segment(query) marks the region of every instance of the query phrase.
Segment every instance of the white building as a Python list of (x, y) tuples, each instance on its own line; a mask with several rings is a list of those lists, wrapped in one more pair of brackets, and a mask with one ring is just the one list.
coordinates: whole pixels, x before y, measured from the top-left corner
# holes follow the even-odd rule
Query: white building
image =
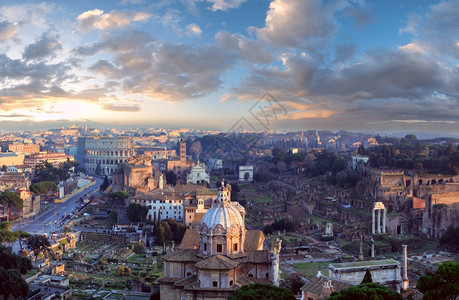
[(211, 158), (210, 160), (209, 158), (208, 164), (209, 170), (216, 170), (223, 169), (223, 163), (222, 159), (217, 159)]
[(243, 166), (239, 166), (239, 181), (242, 182), (249, 182), (253, 181), (253, 166), (251, 165), (247, 165)]
[(147, 216), (147, 220), (153, 221), (156, 215), (156, 220), (165, 220), (171, 218), (179, 222), (184, 222), (184, 201), (182, 197), (171, 192), (167, 190), (158, 189), (154, 191), (146, 193), (138, 193), (131, 199), (131, 203), (136, 203), (145, 206), (149, 209)]
[(191, 183), (196, 184), (201, 183), (204, 181), (208, 183), (210, 183), (210, 178), (209, 174), (206, 173), (205, 166), (204, 164), (198, 164), (200, 165), (196, 165), (191, 168), (191, 172), (187, 175), (187, 183)]
[(363, 164), (367, 164), (369, 160), (369, 157), (367, 156), (358, 155), (356, 156), (352, 156), (351, 165), (354, 170), (356, 169), (358, 165)]

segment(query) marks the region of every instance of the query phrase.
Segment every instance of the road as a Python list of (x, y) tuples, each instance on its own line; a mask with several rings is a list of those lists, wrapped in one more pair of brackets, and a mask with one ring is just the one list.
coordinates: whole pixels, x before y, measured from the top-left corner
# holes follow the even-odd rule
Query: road
[(60, 203), (48, 204), (48, 209), (36, 215), (34, 219), (28, 219), (15, 222), (10, 230), (17, 231), (19, 230), (27, 232), (31, 234), (40, 234), (53, 232), (59, 229), (58, 225), (59, 225), (61, 219), (68, 215), (73, 215), (80, 206), (79, 199), (87, 194), (92, 194), (98, 192), (101, 184), (103, 183), (103, 179), (96, 178), (96, 183), (93, 185), (81, 191), (67, 199), (64, 203)]

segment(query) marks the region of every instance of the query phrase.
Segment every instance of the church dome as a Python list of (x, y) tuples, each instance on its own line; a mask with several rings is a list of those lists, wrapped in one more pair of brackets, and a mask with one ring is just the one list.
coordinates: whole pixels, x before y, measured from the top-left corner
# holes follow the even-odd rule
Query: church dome
[(237, 208), (231, 204), (230, 199), (230, 188), (226, 187), (223, 186), (219, 189), (218, 196), (214, 204), (205, 214), (201, 222), (201, 225), (206, 225), (208, 229), (213, 229), (219, 224), (226, 230), (230, 229), (233, 225), (237, 224), (241, 228), (245, 228), (244, 220)]
[(237, 224), (240, 228), (244, 228), (244, 221), (241, 215), (237, 209), (229, 203), (218, 202), (212, 206), (206, 213), (201, 221), (201, 225), (205, 224), (209, 229), (215, 227), (220, 224), (225, 230), (230, 229), (233, 225)]

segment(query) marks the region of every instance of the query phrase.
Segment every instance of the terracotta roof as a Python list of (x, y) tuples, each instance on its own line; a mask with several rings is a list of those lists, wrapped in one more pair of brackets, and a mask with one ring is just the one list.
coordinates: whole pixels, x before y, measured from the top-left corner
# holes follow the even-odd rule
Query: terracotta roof
[(202, 212), (200, 213), (195, 213), (195, 221), (193, 222), (198, 223), (199, 223), (199, 225), (202, 220), (205, 214), (206, 213), (202, 213)]
[(229, 258), (225, 256), (219, 255), (215, 255), (217, 256), (212, 256), (208, 258), (197, 263), (195, 264), (196, 268), (201, 269), (222, 270), (228, 270), (233, 269), (237, 267), (238, 263)]
[(163, 260), (167, 261), (184, 262), (197, 262), (197, 258), (196, 255), (198, 251), (199, 250), (191, 249), (186, 249), (182, 250), (179, 250), (172, 253), (167, 254), (163, 256)]
[(182, 249), (198, 249), (199, 241), (199, 234), (198, 230), (194, 229), (186, 229), (185, 233), (183, 237), (179, 248)]
[(331, 279), (328, 278), (323, 276), (319, 276), (314, 278), (307, 283), (302, 287), (300, 289), (303, 291), (317, 295), (321, 295), (323, 288), (325, 283), (331, 280), (331, 284), (333, 288), (333, 291), (339, 291), (350, 287), (354, 285), (353, 284), (342, 281)]
[(174, 284), (174, 286), (179, 286), (184, 287), (191, 284), (196, 282), (197, 280), (197, 275), (192, 275), (194, 276), (187, 277), (177, 280)]
[(183, 200), (183, 199), (180, 194), (174, 193), (170, 190), (166, 189), (161, 190), (157, 189), (152, 191), (144, 193), (145, 192), (137, 192), (135, 196), (132, 197), (132, 200), (138, 199), (147, 200)]
[(413, 209), (424, 209), (425, 207), (425, 200), (420, 198), (413, 197)]
[(245, 251), (243, 252), (247, 255), (243, 258), (241, 258), (243, 262), (250, 263), (269, 263), (270, 261), (270, 254), (268, 250), (253, 250), (251, 251)]
[(162, 283), (171, 283), (173, 284), (178, 281), (182, 279), (180, 278), (164, 277), (163, 277), (159, 279), (159, 282)]
[(261, 250), (263, 246), (263, 242), (265, 238), (263, 233), (259, 230), (248, 230), (246, 233), (244, 244), (244, 249), (245, 251), (252, 250)]
[(263, 278), (258, 279), (254, 277), (240, 276), (237, 277), (236, 285), (238, 285), (238, 287), (247, 285), (255, 283), (259, 283), (272, 284), (272, 283), (269, 279)]

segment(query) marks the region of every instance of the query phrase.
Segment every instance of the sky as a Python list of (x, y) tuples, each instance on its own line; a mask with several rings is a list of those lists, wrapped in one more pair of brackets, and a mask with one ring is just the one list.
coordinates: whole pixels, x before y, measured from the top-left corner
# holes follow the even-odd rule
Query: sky
[(172, 0), (40, 1), (1, 0), (0, 5), (0, 129), (51, 128), (71, 123), (117, 127), (186, 127), (225, 130), (296, 130), (323, 129), (389, 133), (409, 131), (459, 136), (459, 1), (398, 0), (394, 1), (336, 0)]

